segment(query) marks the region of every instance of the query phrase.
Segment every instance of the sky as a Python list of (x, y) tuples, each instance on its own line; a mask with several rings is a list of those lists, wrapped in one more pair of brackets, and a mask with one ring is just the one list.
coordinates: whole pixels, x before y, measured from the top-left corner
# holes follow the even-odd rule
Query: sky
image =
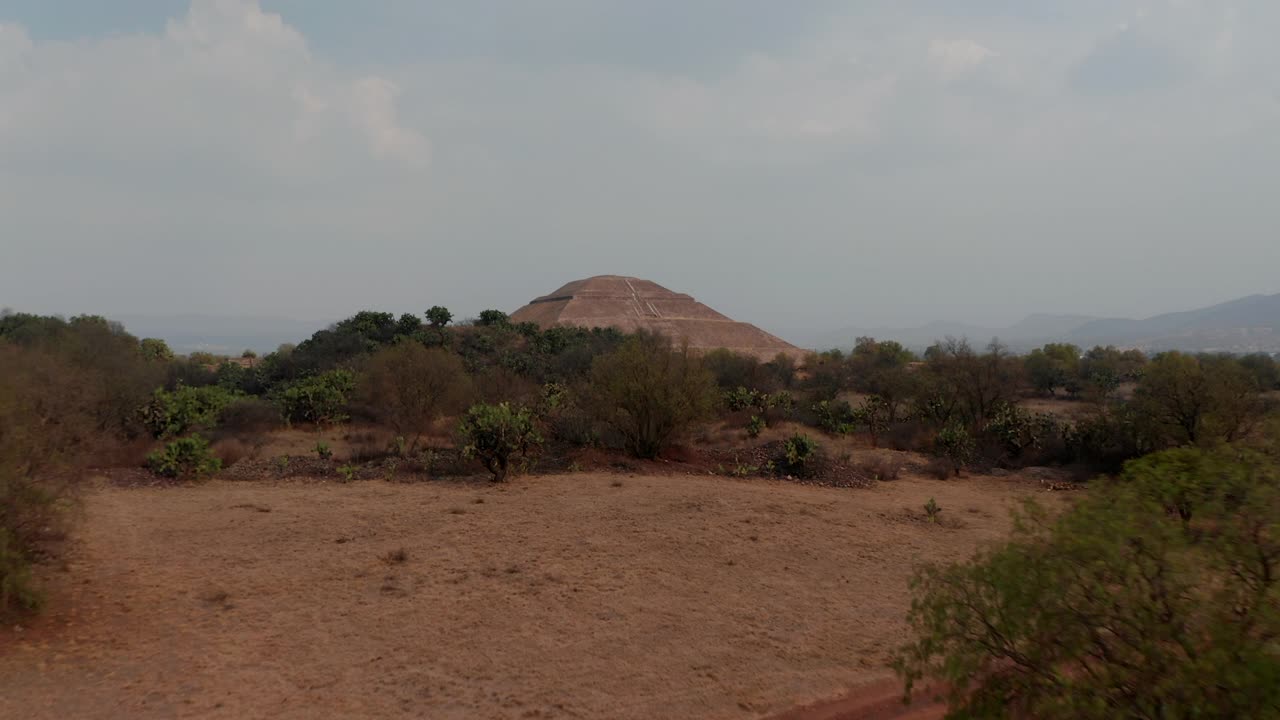
[(363, 308), (415, 313), (440, 303), (467, 317), (489, 307), (511, 310), (574, 279), (602, 273), (646, 277), (769, 330), (915, 325), (942, 319), (1001, 326), (1033, 312), (1142, 317), (1280, 289), (1280, 44), (1280, 3), (1269, 0), (890, 0), (775, 2), (771, 0), (383, 0), (357, 3), (333, 0), (0, 0), (0, 305), (34, 312), (277, 316), (308, 320), (341, 318)]

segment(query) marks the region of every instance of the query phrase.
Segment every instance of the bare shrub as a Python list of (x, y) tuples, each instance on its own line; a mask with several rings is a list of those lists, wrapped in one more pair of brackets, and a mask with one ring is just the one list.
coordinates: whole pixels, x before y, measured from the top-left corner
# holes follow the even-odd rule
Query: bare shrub
[(236, 438), (222, 438), (213, 443), (211, 447), (212, 454), (220, 460), (223, 467), (230, 467), (240, 460), (254, 455), (255, 451), (251, 444)]
[(925, 467), (925, 474), (939, 480), (945, 480), (951, 478), (954, 473), (954, 466), (950, 460), (940, 457), (936, 457), (931, 459)]
[(715, 386), (711, 375), (687, 348), (675, 349), (666, 337), (641, 331), (630, 337), (613, 353), (596, 358), (592, 368), (592, 412), (621, 435), (629, 452), (638, 457), (654, 458), (679, 434), (709, 415), (715, 399)]
[(871, 478), (882, 481), (890, 481), (899, 479), (904, 464), (896, 458), (881, 456), (873, 456), (862, 462), (858, 467), (861, 472)]
[(284, 422), (277, 406), (263, 399), (250, 397), (235, 400), (222, 409), (218, 416), (218, 429), (224, 433), (240, 436), (263, 434), (282, 427)]
[(427, 348), (418, 343), (406, 342), (385, 348), (370, 358), (360, 379), (359, 392), (360, 399), (369, 405), (378, 419), (395, 430), (397, 435), (410, 439), (409, 451), (414, 450), (422, 434), (444, 414), (457, 411), (464, 407), (470, 394), (470, 382), (461, 359), (455, 354), (441, 349)]

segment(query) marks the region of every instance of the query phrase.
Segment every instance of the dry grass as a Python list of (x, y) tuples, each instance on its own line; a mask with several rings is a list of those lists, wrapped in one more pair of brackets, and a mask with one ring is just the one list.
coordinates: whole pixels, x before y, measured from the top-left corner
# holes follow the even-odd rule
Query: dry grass
[[(0, 628), (0, 718), (475, 717), (758, 718), (886, 676), (883, 663), (903, 636), (910, 570), (917, 561), (958, 559), (1008, 532), (1007, 508), (1035, 486), (1006, 479), (969, 479), (943, 484), (913, 476), (856, 491), (701, 476), (614, 476), (588, 472), (554, 477), (521, 477), (509, 483), (341, 484), (215, 482), (167, 489), (102, 487), (87, 494), (79, 544), (69, 572), (50, 575), (52, 605), (38, 624), (19, 633)], [(920, 505), (932, 496), (956, 524), (922, 522)]]

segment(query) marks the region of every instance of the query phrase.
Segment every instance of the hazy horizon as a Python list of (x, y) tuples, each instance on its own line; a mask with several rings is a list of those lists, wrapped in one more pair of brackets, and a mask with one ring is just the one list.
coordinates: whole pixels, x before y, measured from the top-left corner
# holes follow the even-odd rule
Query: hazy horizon
[(1000, 0), (839, 3), (824, 0), (793, 7), (761, 0), (630, 3), (598, 1), (423, 3), (398, 0), (367, 4), (287, 0), (122, 0), (105, 5), (0, 0), (0, 305), (36, 313), (261, 317), (324, 323), (364, 309), (419, 313), (436, 303), (469, 317), (488, 307), (510, 310), (573, 279), (599, 274), (635, 274), (692, 296), (729, 315), (774, 330), (923, 325), (937, 320), (1000, 327), (1033, 313), (1139, 318), (1279, 291), (1278, 207), (1265, 190), (1280, 181), (1280, 87), (1272, 71), (1280, 57), (1268, 31), (1280, 21), (1280, 4), (1262, 2)]

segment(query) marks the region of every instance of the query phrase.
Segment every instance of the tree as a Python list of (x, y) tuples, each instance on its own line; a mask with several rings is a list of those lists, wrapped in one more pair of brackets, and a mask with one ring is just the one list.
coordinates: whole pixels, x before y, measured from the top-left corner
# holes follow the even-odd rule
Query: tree
[(479, 458), (493, 475), (493, 482), (504, 481), (510, 470), (511, 460), (517, 453), (524, 458), (539, 447), (542, 441), (535, 424), (533, 411), (525, 408), (514, 408), (506, 402), (493, 405), (481, 403), (471, 407), (464, 416), (459, 427), (459, 432), (464, 441), (463, 456)]
[(425, 313), (428, 322), (432, 328), (439, 329), (443, 328), (449, 324), (453, 318), (452, 313), (446, 308), (442, 306), (436, 305), (428, 309)]
[(981, 355), (974, 352), (966, 340), (948, 338), (930, 347), (926, 353), (927, 389), (925, 396), (938, 405), (940, 412), (927, 412), (943, 423), (956, 419), (973, 428), (980, 427), (995, 411), (1014, 400), (1019, 386), (1021, 366), (996, 339), (988, 345), (987, 352)]
[(152, 338), (145, 338), (140, 341), (139, 345), (143, 357), (149, 361), (157, 361), (166, 362), (174, 359), (174, 353), (162, 339)]
[(492, 309), (481, 311), (475, 325), (484, 327), (503, 326), (508, 324), (509, 320), (507, 314), (501, 311)]
[(715, 385), (710, 374), (686, 347), (675, 349), (664, 336), (641, 331), (635, 334), (612, 353), (596, 358), (591, 373), (592, 409), (598, 418), (612, 427), (624, 438), (627, 450), (638, 457), (654, 458), (677, 435), (696, 421), (708, 416), (715, 401)]
[(1096, 346), (1084, 354), (1080, 362), (1080, 375), (1082, 382), (1091, 387), (1104, 399), (1118, 388), (1121, 383), (1137, 380), (1147, 362), (1145, 355), (1139, 350), (1120, 351), (1113, 346)]
[(1052, 396), (1059, 387), (1066, 389), (1070, 395), (1076, 396), (1082, 388), (1080, 376), (1080, 349), (1073, 345), (1052, 343), (1034, 350), (1024, 358), (1024, 365), (1029, 380), (1037, 391)]
[(895, 665), (909, 685), (926, 677), (950, 682), (952, 716), (980, 718), (1280, 718), (1280, 647), (1280, 470), (1273, 459), (1234, 447), (1223, 451), (1182, 450), (1159, 453), (1130, 463), (1117, 482), (1102, 484), (1055, 520), (1032, 504), (1018, 520), (1013, 540), (966, 563), (925, 568), (916, 578), (910, 620), (914, 638), (900, 653)]
[(411, 447), (416, 447), (422, 433), (443, 415), (461, 408), (470, 392), (470, 381), (460, 358), (444, 350), (427, 348), (417, 343), (401, 343), (383, 349), (371, 357), (360, 378), (358, 396), (374, 410), (378, 418), (389, 425), (401, 436), (413, 438)]
[(1155, 357), (1147, 366), (1132, 401), (1146, 431), (1156, 445), (1167, 447), (1224, 440), (1231, 441), (1241, 437), (1258, 411), (1257, 388), (1246, 370), (1231, 359), (1200, 358), (1176, 352), (1168, 352)]

